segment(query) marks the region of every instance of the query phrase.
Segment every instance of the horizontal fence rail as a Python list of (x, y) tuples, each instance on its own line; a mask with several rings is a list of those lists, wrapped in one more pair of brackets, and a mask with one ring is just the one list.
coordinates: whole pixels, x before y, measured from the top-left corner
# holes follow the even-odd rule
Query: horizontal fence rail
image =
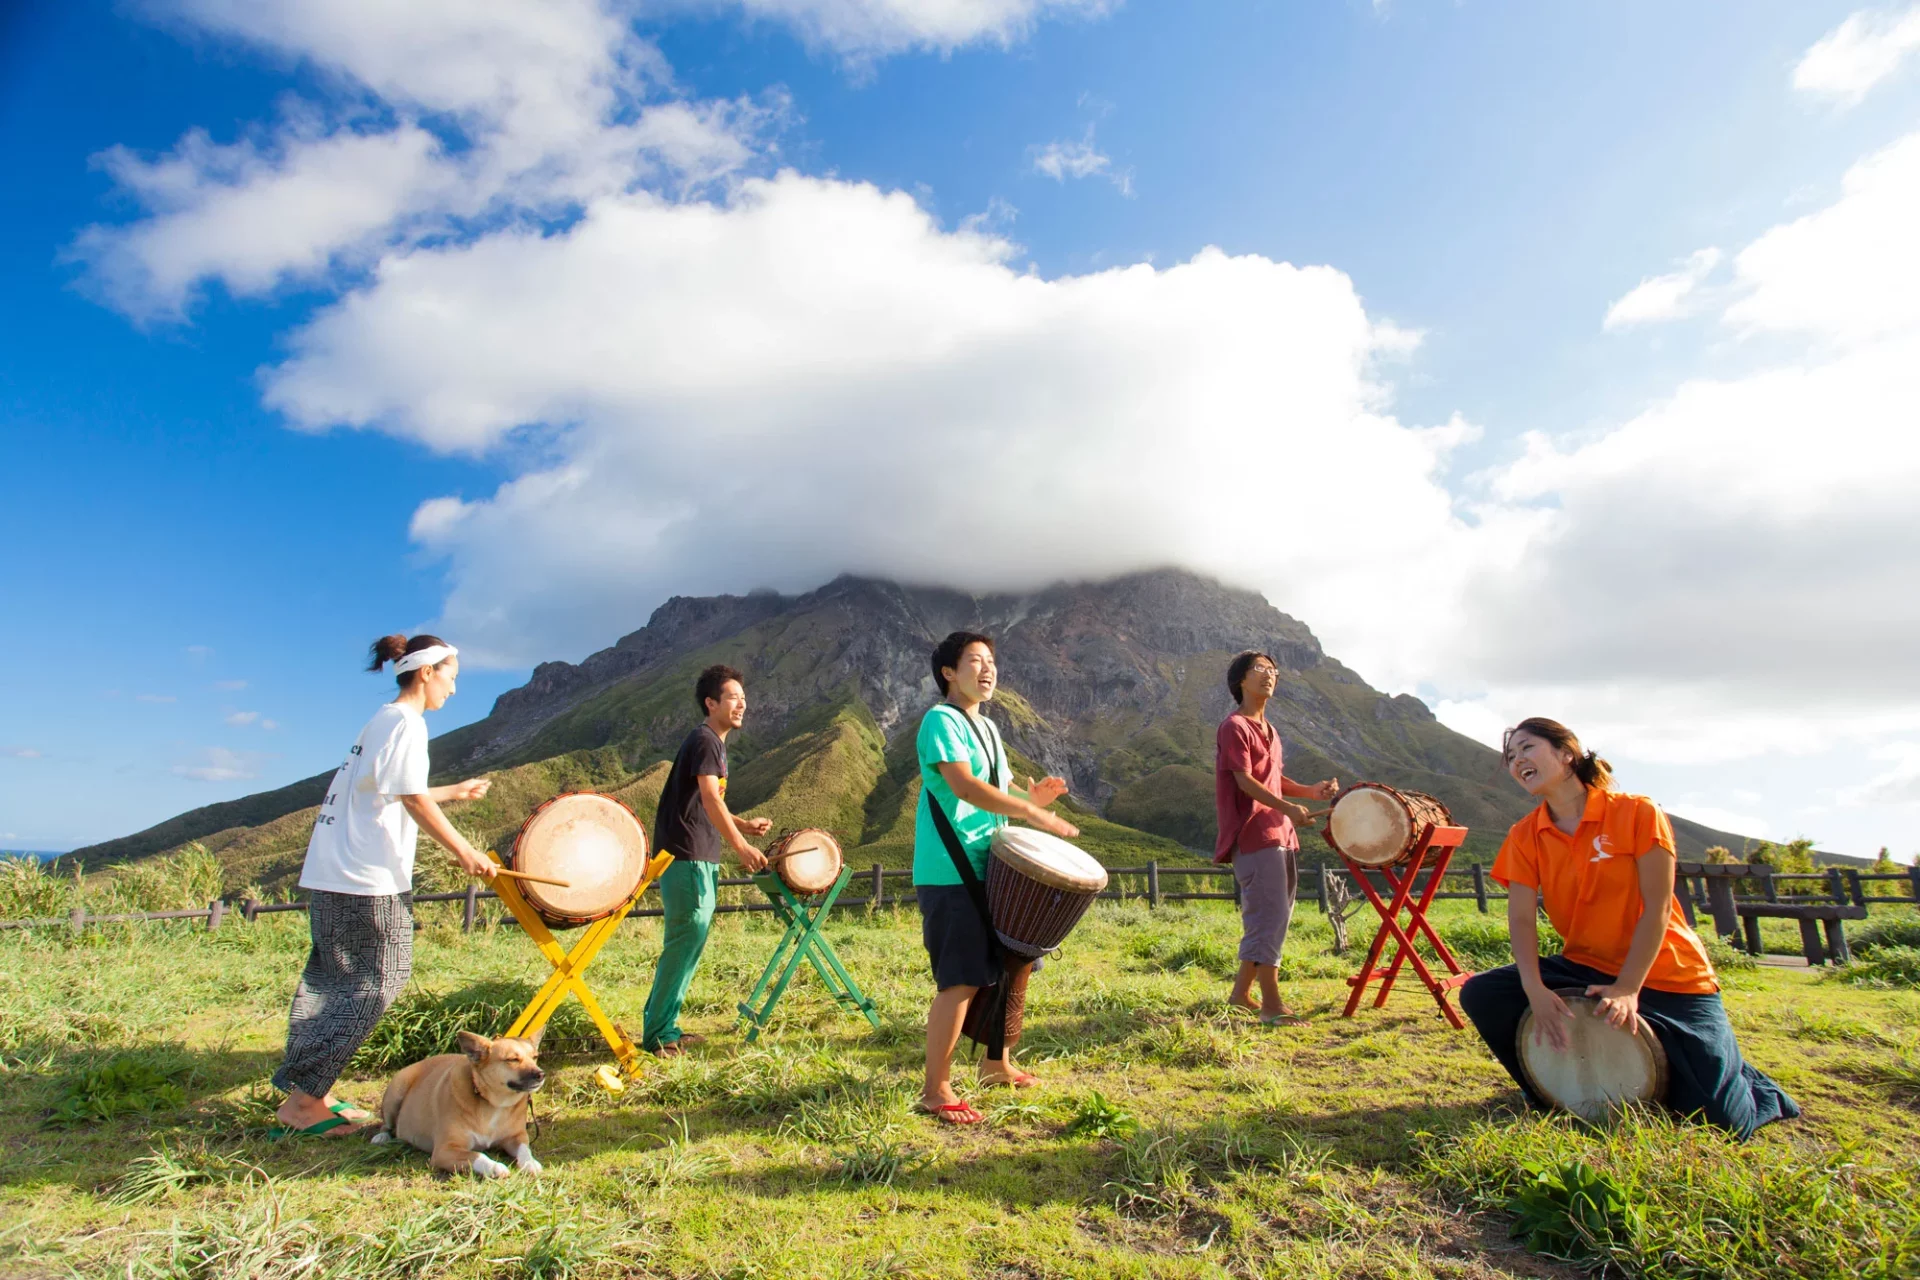
[[(1701, 912), (1723, 925), (1741, 905), (1845, 905), (1864, 909), (1871, 904), (1913, 904), (1920, 901), (1920, 866), (1896, 873), (1874, 873), (1836, 867), (1813, 873), (1775, 873), (1762, 864), (1706, 864), (1681, 862), (1678, 866), (1676, 893), (1690, 922)], [(1165, 865), (1150, 860), (1145, 866), (1109, 869), (1109, 887), (1097, 896), (1109, 900), (1143, 900), (1152, 908), (1171, 901), (1239, 901), (1231, 866)], [(231, 903), (216, 899), (203, 909), (92, 914), (79, 907), (64, 916), (0, 921), (0, 930), (66, 927), (77, 933), (89, 925), (154, 921), (203, 921), (207, 929), (219, 929), (232, 913), (249, 923), (266, 914), (307, 911), (308, 901), (263, 902), (253, 899)], [(911, 885), (912, 870), (875, 865), (854, 874), (848, 886), (864, 888), (867, 896), (837, 900), (835, 910), (918, 906)], [(1473, 901), (1482, 914), (1507, 896), (1480, 863), (1448, 871), (1433, 899)], [(463, 903), (462, 930), (469, 932), (483, 923), (480, 904), (498, 897), (474, 883), (462, 891), (414, 894), (413, 903)], [(1299, 895), (1313, 898), (1323, 914), (1329, 910), (1333, 882), (1354, 877), (1346, 867), (1322, 866), (1302, 871)], [(1227, 882), (1223, 889), (1171, 890), (1164, 885), (1168, 877)], [(717, 913), (772, 911), (771, 901), (719, 903)], [(1782, 893), (1779, 882), (1817, 881), (1824, 892)], [(1895, 881), (1907, 890), (1889, 895), (1868, 892), (1867, 885)], [(754, 884), (749, 877), (719, 879), (720, 888), (743, 888)], [(659, 918), (663, 911), (658, 906), (635, 908), (631, 918)], [(1386, 897), (1391, 889), (1378, 874), (1369, 873), (1376, 889)], [(1431, 876), (1423, 874), (1412, 889), (1415, 896), (1424, 894)], [(1759, 893), (1735, 894), (1737, 882), (1753, 882)], [(502, 927), (519, 927), (510, 915), (494, 921)], [(908, 881), (905, 891), (888, 891), (889, 882)]]

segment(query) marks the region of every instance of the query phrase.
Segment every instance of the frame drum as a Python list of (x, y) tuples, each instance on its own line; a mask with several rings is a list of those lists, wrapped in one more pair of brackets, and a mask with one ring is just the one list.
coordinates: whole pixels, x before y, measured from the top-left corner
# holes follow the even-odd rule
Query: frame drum
[(766, 855), (772, 868), (790, 891), (801, 897), (813, 897), (830, 889), (839, 878), (843, 863), (842, 850), (835, 838), (825, 830), (809, 828), (782, 834), (768, 850)]
[(577, 927), (605, 917), (620, 909), (642, 881), (648, 861), (648, 837), (636, 816), (621, 802), (599, 793), (569, 793), (552, 798), (533, 811), (516, 835), (506, 865), (511, 869), (568, 882), (569, 888), (521, 881), (520, 892), (543, 920), (555, 928)]
[(1002, 826), (993, 836), (986, 887), (992, 921), (1001, 943), (1023, 956), (1036, 957), (1055, 951), (1108, 881), (1107, 871), (1098, 861), (1066, 841), (1035, 829)]
[(1663, 1102), (1668, 1084), (1668, 1060), (1658, 1037), (1642, 1018), (1631, 1033), (1612, 1026), (1598, 1012), (1599, 1000), (1585, 996), (1581, 987), (1556, 991), (1573, 1015), (1568, 1027), (1569, 1049), (1561, 1053), (1533, 1035), (1534, 1016), (1531, 1006), (1523, 1013), (1516, 1034), (1516, 1052), (1524, 1077), (1536, 1093), (1556, 1107), (1593, 1123), (1604, 1119), (1613, 1108), (1625, 1102)]
[(1434, 797), (1419, 792), (1402, 791), (1381, 783), (1360, 782), (1343, 792), (1333, 804), (1324, 835), (1335, 851), (1368, 868), (1392, 866), (1412, 855), (1428, 825), (1451, 826), (1450, 814), (1446, 806)]

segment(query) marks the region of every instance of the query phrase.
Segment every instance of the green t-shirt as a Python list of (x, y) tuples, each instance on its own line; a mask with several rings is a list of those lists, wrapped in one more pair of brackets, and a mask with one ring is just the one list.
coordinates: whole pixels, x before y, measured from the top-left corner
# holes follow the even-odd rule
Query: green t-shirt
[[(967, 761), (974, 776), (1004, 789), (1008, 784), (1006, 754), (995, 724), (983, 715), (974, 714), (970, 730), (967, 714), (944, 702), (928, 710), (917, 733), (916, 746), (922, 788), (915, 826), (913, 877), (915, 885), (955, 885), (963, 883), (927, 807), (931, 798), (941, 804), (977, 872), (984, 880), (992, 835), (1009, 820), (957, 799), (938, 769), (939, 763)], [(989, 760), (982, 741), (995, 758)]]

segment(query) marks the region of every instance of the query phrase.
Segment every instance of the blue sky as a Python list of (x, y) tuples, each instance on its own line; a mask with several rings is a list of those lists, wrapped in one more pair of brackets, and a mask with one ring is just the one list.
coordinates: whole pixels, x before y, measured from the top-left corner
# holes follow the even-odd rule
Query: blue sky
[[(1126, 4), (990, 0), (971, 18), (920, 0), (537, 5), (528, 20), (569, 54), (529, 73), (528, 32), (479, 31), (477, 68), (418, 30), (355, 29), (350, 6), (266, 5), (244, 20), (215, 0), (23, 6), (1, 19), (0, 393), (7, 499), (0, 507), (0, 846), (67, 848), (330, 767), (386, 686), (354, 668), (374, 634), (436, 624), (473, 656), (440, 729), (480, 716), (540, 658), (577, 658), (635, 628), (667, 593), (810, 586), (842, 567), (994, 587), (1172, 559), (1260, 588), (1379, 686), (1418, 692), (1469, 733), (1536, 711), (1562, 714), (1675, 811), (1854, 852), (1920, 850), (1920, 688), (1910, 659), (1915, 536), (1896, 493), (1915, 471), (1914, 314), (1882, 303), (1913, 272), (1916, 194), (1900, 144), (1920, 126), (1909, 11), (1833, 4)], [(973, 562), (886, 536), (888, 518), (966, 533), (977, 504), (924, 497), (924, 471), (956, 437), (997, 459), (980, 480), (998, 541)], [(329, 143), (422, 145), (349, 215), (268, 189)], [(877, 514), (795, 548), (769, 544), (778, 491), (860, 494)], [(1254, 480), (1174, 464), (1254, 438), (1270, 471)], [(1450, 619), (1442, 634), (1409, 638), (1381, 576)], [(732, 489), (696, 446), (709, 430), (743, 457)], [(1607, 316), (1641, 282), (1679, 272), (1654, 302)]]

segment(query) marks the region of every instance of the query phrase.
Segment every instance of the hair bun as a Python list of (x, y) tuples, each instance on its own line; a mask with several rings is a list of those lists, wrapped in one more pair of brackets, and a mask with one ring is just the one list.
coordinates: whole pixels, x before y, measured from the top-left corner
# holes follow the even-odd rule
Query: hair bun
[(401, 634), (391, 634), (379, 638), (369, 646), (370, 662), (367, 671), (379, 671), (385, 664), (396, 661), (406, 653), (408, 644), (407, 637)]

